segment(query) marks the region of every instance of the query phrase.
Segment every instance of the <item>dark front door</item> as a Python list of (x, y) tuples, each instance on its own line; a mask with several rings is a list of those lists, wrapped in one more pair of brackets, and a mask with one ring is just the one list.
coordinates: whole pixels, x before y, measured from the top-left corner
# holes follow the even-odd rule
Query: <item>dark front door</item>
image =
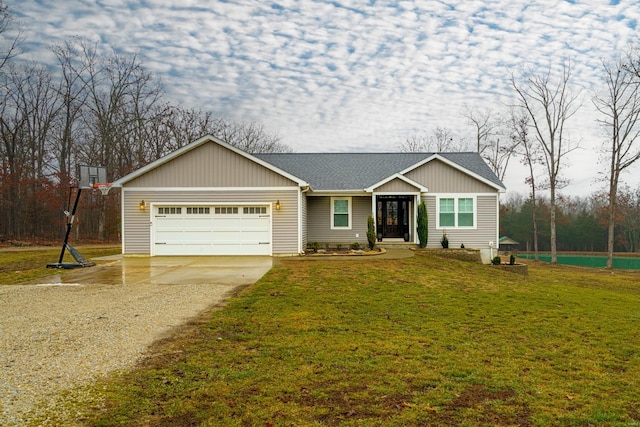
[(395, 238), (403, 236), (400, 218), (401, 203), (397, 200), (385, 200), (383, 203), (383, 237)]
[(378, 196), (377, 202), (378, 218), (378, 232), (382, 232), (382, 238), (408, 238), (409, 228), (409, 215), (410, 197)]

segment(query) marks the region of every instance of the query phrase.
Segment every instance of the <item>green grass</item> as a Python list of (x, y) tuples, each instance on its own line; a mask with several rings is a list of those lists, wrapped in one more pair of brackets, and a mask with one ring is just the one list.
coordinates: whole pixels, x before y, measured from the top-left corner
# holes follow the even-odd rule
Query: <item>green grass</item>
[(640, 421), (640, 274), (628, 272), (612, 272), (531, 264), (529, 277), (494, 270), (489, 267), (421, 254), (406, 260), (363, 259), (340, 261), (283, 260), (260, 281), (231, 299), (224, 309), (209, 313), (184, 328), (174, 338), (157, 344), (139, 368), (94, 385), (90, 390), (101, 402), (87, 407), (79, 420), (88, 425), (320, 426), (493, 425), (637, 425)]
[[(46, 249), (36, 248), (0, 248), (0, 286), (4, 285), (19, 284), (43, 277), (50, 276), (56, 274), (62, 274), (68, 270), (46, 268), (46, 264), (58, 262), (61, 248), (62, 247)], [(95, 245), (97, 246), (78, 247), (81, 253), (88, 259), (117, 254), (121, 253), (121, 247), (112, 245)], [(63, 262), (76, 262), (66, 250)]]

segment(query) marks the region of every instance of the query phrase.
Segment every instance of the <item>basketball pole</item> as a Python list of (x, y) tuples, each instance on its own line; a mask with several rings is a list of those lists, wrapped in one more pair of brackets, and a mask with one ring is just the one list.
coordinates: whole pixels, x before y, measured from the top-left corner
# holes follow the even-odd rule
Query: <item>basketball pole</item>
[(67, 228), (64, 241), (59, 258), (58, 264), (62, 264), (64, 255), (68, 242), (68, 241), (74, 220), (82, 189), (82, 188), (78, 187), (74, 204), (70, 217), (67, 222)]

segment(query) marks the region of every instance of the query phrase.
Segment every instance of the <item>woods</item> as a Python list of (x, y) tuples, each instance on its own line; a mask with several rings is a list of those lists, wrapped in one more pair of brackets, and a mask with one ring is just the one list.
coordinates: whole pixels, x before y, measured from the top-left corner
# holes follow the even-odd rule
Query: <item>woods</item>
[[(556, 204), (557, 251), (607, 252), (609, 219), (607, 193), (605, 191), (582, 197), (559, 197)], [(531, 198), (516, 194), (507, 197), (501, 201), (500, 212), (500, 235), (507, 235), (520, 243), (519, 249), (523, 251), (534, 251), (534, 230), (533, 221), (534, 205)], [(616, 223), (614, 234), (614, 251), (619, 252), (636, 252), (640, 250), (640, 215), (640, 187), (633, 189), (625, 187), (618, 191), (618, 205)], [(544, 197), (538, 197), (535, 206), (537, 225), (539, 251), (550, 252), (550, 201)]]
[[(80, 38), (75, 38), (52, 48), (58, 63), (57, 69), (51, 70), (40, 64), (11, 61), (12, 52), (6, 53), (0, 75), (0, 238), (6, 240), (58, 240), (64, 231), (65, 221), (63, 211), (68, 210), (78, 164), (101, 165), (107, 168), (109, 182), (130, 172), (206, 134), (214, 134), (223, 140), (248, 152), (277, 152), (290, 151), (289, 147), (281, 143), (278, 134), (269, 133), (260, 122), (238, 123), (210, 112), (185, 108), (167, 101), (160, 80), (147, 71), (137, 56), (120, 55), (115, 52), (99, 52), (99, 47)], [(84, 191), (75, 229), (77, 238), (115, 241), (119, 239), (119, 193), (113, 190), (105, 198), (97, 191)]]

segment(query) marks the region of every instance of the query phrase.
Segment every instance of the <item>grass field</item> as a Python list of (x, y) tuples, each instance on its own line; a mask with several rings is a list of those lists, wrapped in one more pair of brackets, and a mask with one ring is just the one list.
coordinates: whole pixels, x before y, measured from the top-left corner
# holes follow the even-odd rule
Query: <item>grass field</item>
[(178, 331), (174, 337), (157, 343), (140, 367), (89, 387), (94, 400), (81, 407), (77, 422), (98, 426), (137, 425), (277, 426), (538, 425), (597, 425), (626, 426), (640, 424), (640, 273), (604, 271), (531, 264), (529, 278), (484, 266), (421, 254), (406, 260), (363, 259), (334, 261), (282, 260), (260, 281), (231, 299), (224, 309), (208, 313)]
[[(15, 284), (19, 284), (42, 277), (64, 273), (64, 270), (46, 268), (47, 263), (58, 263), (61, 247), (54, 248), (31, 248), (27, 247), (21, 248), (0, 248), (0, 285)], [(121, 245), (93, 245), (84, 247), (80, 245), (77, 249), (88, 259), (117, 254), (121, 253)], [(75, 261), (67, 251), (65, 251), (63, 262), (73, 263)]]

